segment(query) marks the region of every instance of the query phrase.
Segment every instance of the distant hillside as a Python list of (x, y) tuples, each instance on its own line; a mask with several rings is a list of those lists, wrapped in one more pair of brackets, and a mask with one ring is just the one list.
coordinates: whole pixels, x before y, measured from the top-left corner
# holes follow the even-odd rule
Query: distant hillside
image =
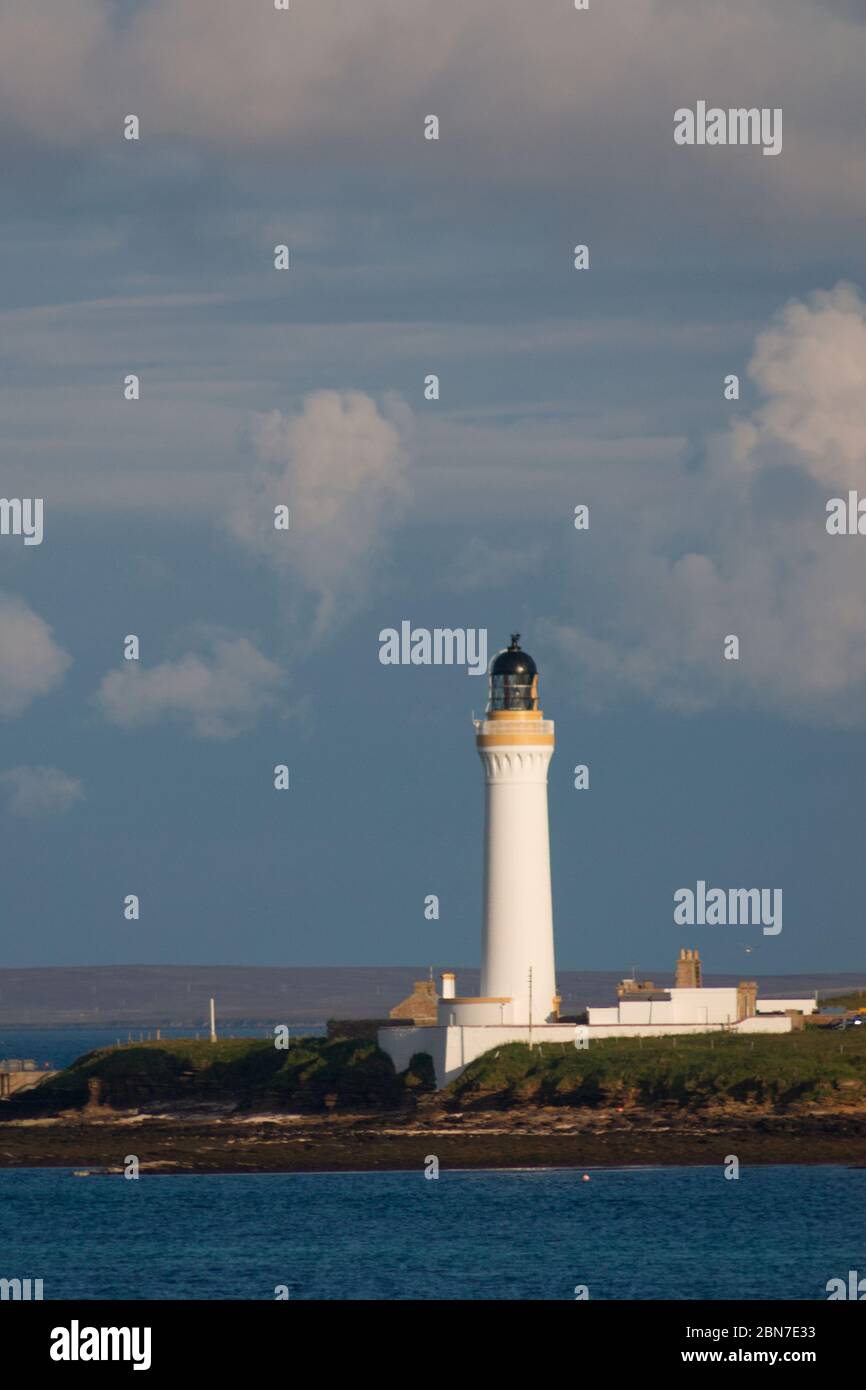
[(158, 966), (141, 965), (0, 969), (0, 1025), (112, 1024), (201, 1025), (207, 1018), (209, 997), (214, 996), (222, 1022), (322, 1022), (332, 1016), (358, 1017), (387, 1015), (389, 1008), (411, 991), (413, 980), (427, 973), (413, 968), (352, 968), (213, 966)]
[[(0, 1026), (105, 1025), (202, 1025), (206, 1020), (209, 996), (215, 997), (222, 1022), (322, 1022), (331, 1017), (354, 1018), (386, 1016), (392, 1006), (411, 992), (413, 981), (427, 977), (428, 967), (135, 966), (0, 968)], [(705, 984), (735, 984), (743, 975), (758, 978), (761, 994), (845, 993), (866, 985), (866, 973), (755, 976), (747, 967), (738, 975), (705, 975)], [(623, 972), (558, 972), (565, 1012), (614, 1001), (616, 984)], [(457, 967), (458, 992), (472, 994), (479, 989), (479, 970)], [(663, 988), (674, 981), (670, 970), (641, 970)]]

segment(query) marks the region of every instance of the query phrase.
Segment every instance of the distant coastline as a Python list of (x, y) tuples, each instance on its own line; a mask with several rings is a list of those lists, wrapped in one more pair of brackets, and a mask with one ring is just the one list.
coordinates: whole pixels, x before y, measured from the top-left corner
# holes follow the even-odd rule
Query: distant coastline
[[(206, 1026), (209, 997), (216, 998), (218, 1017), (226, 1025), (302, 1022), (316, 1024), (333, 1017), (349, 1019), (387, 1016), (390, 1007), (411, 993), (415, 980), (427, 977), (429, 965), (328, 967), (250, 966), (141, 966), (85, 966), (0, 968), (0, 1030), (22, 1027), (100, 1027), (144, 1029), (173, 1026), (194, 1028)], [(795, 995), (819, 990), (823, 995), (866, 986), (866, 972), (813, 972), (787, 975), (763, 973), (746, 964), (740, 974), (706, 974), (706, 985), (735, 985), (744, 972), (758, 980), (763, 995)], [(612, 1003), (622, 971), (557, 971), (564, 1012), (582, 1011), (588, 1004)], [(472, 993), (480, 985), (478, 967), (457, 967), (461, 987)], [(646, 970), (662, 989), (673, 982), (671, 970), (646, 966)]]

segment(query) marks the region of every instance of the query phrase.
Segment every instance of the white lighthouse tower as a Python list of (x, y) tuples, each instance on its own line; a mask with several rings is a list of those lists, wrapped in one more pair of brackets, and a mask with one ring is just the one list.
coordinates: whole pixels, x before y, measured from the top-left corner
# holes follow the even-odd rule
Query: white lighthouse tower
[(556, 1023), (560, 1001), (556, 993), (547, 796), (548, 769), (554, 749), (554, 722), (544, 719), (538, 700), (538, 672), (534, 661), (519, 645), (519, 634), (512, 634), (511, 645), (496, 656), (491, 664), (489, 700), (484, 719), (475, 721), (476, 744), (485, 773), (486, 790), (484, 900), (480, 994), (483, 999), (509, 1004), (501, 1011), (510, 1023), (540, 1025)]
[(507, 1044), (573, 1043), (576, 1021), (560, 1021), (555, 975), (547, 793), (548, 769), (554, 748), (554, 725), (539, 708), (537, 667), (514, 633), (510, 646), (497, 654), (489, 667), (489, 701), (483, 718), (474, 721), (476, 745), (485, 774), (484, 911), (482, 928), (480, 989), (478, 995), (461, 994), (453, 971), (443, 973), (440, 993), (431, 1001), (427, 982), (417, 982), (414, 994), (391, 1010), (392, 1023), (378, 1030), (379, 1045), (391, 1058), (398, 1073), (420, 1052), (431, 1057), (438, 1085), (443, 1087), (482, 1054)]

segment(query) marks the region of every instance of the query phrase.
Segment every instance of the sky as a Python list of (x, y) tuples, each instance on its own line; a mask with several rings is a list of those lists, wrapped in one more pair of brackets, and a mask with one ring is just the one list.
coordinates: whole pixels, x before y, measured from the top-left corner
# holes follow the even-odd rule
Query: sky
[[(866, 0), (629, 0), (628, 5), (508, 0), (294, 0), (286, 13), (261, 0), (0, 0), (0, 280), (0, 492), (44, 501), (42, 544), (0, 535), (0, 966), (148, 963), (477, 965), (480, 953), (483, 781), (470, 722), (484, 707), (487, 683), (458, 666), (382, 666), (379, 632), (399, 625), (486, 629), (491, 655), (517, 630), (539, 666), (543, 712), (557, 723), (549, 795), (557, 962), (566, 969), (669, 969), (681, 945), (698, 946), (708, 972), (778, 973), (862, 968), (864, 764), (866, 760), (866, 538), (827, 534), (826, 503), (866, 484), (866, 155), (862, 138)], [(784, 927), (675, 925), (673, 893), (697, 884), (783, 891)], [(676, 145), (674, 112), (697, 105), (782, 109), (782, 147)], [(291, 507), (289, 531), (272, 527), (278, 504)], [(289, 790), (274, 790), (276, 765), (290, 768)], [(727, 635), (739, 637), (739, 660), (722, 656)], [(574, 788), (576, 765), (589, 767), (589, 789)], [(138, 921), (123, 915), (128, 894), (140, 898)], [(589, 268), (575, 270), (575, 246), (588, 246)], [(133, 633), (141, 659), (123, 659)]]

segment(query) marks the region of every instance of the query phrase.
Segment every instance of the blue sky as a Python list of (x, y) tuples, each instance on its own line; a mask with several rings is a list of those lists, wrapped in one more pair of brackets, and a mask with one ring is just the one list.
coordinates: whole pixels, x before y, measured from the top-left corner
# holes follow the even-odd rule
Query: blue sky
[[(295, 0), (288, 15), (226, 1), (0, 3), (0, 125), (4, 167), (0, 396), (3, 495), (45, 498), (44, 543), (0, 537), (0, 813), (4, 846), (1, 963), (478, 963), (483, 791), (470, 720), (485, 685), (458, 668), (389, 668), (377, 662), (382, 627), (486, 627), (493, 651), (517, 628), (541, 668), (542, 704), (558, 726), (550, 794), (558, 964), (574, 969), (665, 968), (682, 945), (698, 945), (709, 971), (847, 970), (861, 966), (861, 796), (866, 698), (866, 540), (825, 534), (825, 502), (863, 484), (866, 459), (866, 334), (862, 98), (866, 5), (634, 2), (627, 25), (606, 7), (373, 0), (363, 7)], [(675, 928), (672, 893), (702, 878), (718, 886), (782, 888), (785, 928), (773, 939), (752, 928)], [(673, 110), (697, 101), (784, 109), (784, 149), (675, 147)], [(275, 501), (292, 505), (292, 531), (276, 536), (264, 523)], [(121, 662), (125, 634), (141, 638), (140, 670)], [(741, 635), (740, 662), (721, 659), (725, 634)], [(274, 764), (290, 765), (291, 791), (272, 790)], [(141, 921), (123, 920), (125, 894), (141, 895)], [(590, 791), (573, 790), (574, 764), (590, 765)], [(123, 401), (123, 378), (140, 375), (141, 400)], [(291, 270), (273, 270), (275, 244), (290, 246)], [(575, 244), (590, 245), (590, 270), (573, 270)], [(590, 531), (573, 530), (576, 504), (590, 505)], [(426, 114), (439, 114), (440, 141), (423, 140)], [(128, 112), (141, 119), (140, 141), (122, 139)], [(426, 894), (440, 895), (440, 921), (424, 920)], [(440, 375), (440, 400), (424, 401), (427, 373)], [(740, 376), (740, 400), (724, 400), (723, 378)]]

